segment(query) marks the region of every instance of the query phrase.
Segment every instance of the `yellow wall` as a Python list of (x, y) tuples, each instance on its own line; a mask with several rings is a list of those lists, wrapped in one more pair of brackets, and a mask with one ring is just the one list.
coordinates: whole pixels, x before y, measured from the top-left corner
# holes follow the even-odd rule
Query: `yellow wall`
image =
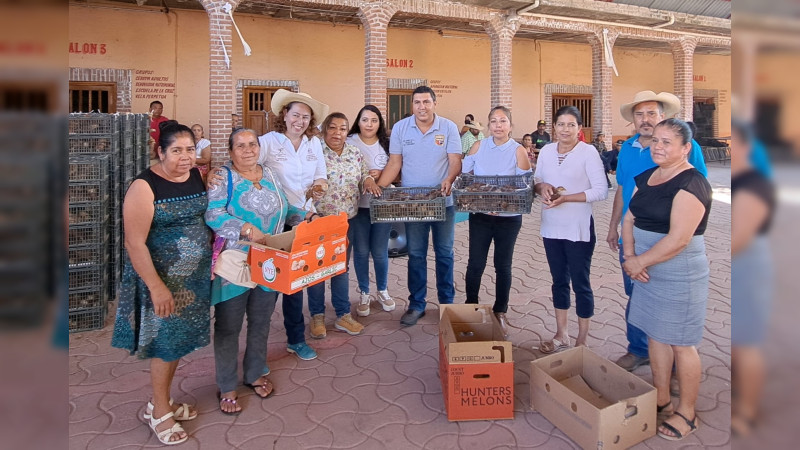
[[(69, 67), (129, 69), (154, 72), (143, 76), (160, 76), (175, 84), (175, 93), (164, 95), (165, 115), (188, 124), (198, 122), (206, 126), (208, 119), (208, 76), (209, 33), (207, 14), (203, 11), (172, 10), (167, 16), (156, 9), (121, 7), (90, 7), (71, 4), (69, 10), (69, 42), (107, 43), (106, 55), (69, 54)], [(354, 26), (271, 19), (255, 15), (237, 14), (237, 23), (252, 49), (252, 56), (244, 57), (241, 44), (235, 34), (231, 57), (234, 81), (241, 79), (266, 79), (297, 80), (302, 91), (310, 94), (353, 119), (364, 100), (364, 30)], [(388, 31), (388, 58), (413, 62), (413, 67), (388, 67), (388, 78), (425, 78), (439, 94), (438, 113), (461, 124), (467, 112), (484, 124), (490, 107), (490, 41), (488, 36), (445, 32), (445, 37), (434, 31), (417, 31), (393, 28)], [(536, 121), (544, 116), (544, 85), (550, 83), (592, 86), (590, 45), (545, 42), (519, 39), (513, 42), (512, 89), (514, 112), (514, 136), (519, 137), (535, 128)], [(612, 76), (613, 135), (631, 135), (632, 129), (619, 115), (619, 105), (628, 102), (639, 90), (672, 91), (673, 64), (671, 54), (628, 50), (616, 47), (614, 54), (620, 76)], [(723, 104), (718, 106), (720, 134), (729, 134), (730, 56), (696, 55), (695, 74), (706, 75), (706, 81), (694, 83), (697, 89), (720, 89)], [(137, 80), (134, 72), (132, 108), (134, 112), (146, 112), (151, 98), (136, 98)]]

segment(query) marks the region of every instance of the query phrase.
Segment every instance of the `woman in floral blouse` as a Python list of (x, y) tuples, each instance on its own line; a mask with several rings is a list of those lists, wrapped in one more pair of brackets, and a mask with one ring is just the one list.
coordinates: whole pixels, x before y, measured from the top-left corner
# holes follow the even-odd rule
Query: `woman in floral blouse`
[[(316, 211), (322, 215), (333, 215), (344, 211), (351, 221), (358, 212), (358, 203), (362, 192), (377, 193), (377, 185), (373, 177), (369, 176), (369, 169), (362, 153), (357, 147), (346, 143), (349, 127), (349, 123), (345, 115), (337, 112), (329, 115), (323, 122), (321, 128), (324, 140), (323, 153), (327, 169), (328, 189), (322, 199), (315, 203)], [(337, 316), (334, 326), (337, 330), (353, 335), (361, 334), (364, 327), (354, 319), (350, 312), (351, 307), (349, 299), (349, 270), (331, 278), (331, 301)], [(309, 310), (311, 317), (310, 333), (312, 338), (321, 339), (326, 336), (326, 328), (324, 319), (325, 305), (324, 301), (325, 289), (325, 281), (307, 288)], [(348, 243), (352, 241), (352, 225), (348, 232)], [(347, 248), (347, 259), (349, 268), (350, 244)]]

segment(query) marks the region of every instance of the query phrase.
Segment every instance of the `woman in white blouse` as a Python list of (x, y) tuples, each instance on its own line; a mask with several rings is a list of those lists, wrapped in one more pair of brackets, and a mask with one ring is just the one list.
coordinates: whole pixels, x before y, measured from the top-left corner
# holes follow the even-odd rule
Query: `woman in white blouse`
[(582, 127), (581, 112), (573, 106), (564, 106), (557, 111), (555, 117), (555, 131), (557, 142), (548, 144), (541, 149), (534, 174), (535, 190), (542, 198), (541, 233), (553, 282), (552, 293), (557, 325), (556, 335), (550, 340), (543, 342), (538, 349), (543, 353), (552, 353), (569, 347), (571, 343), (567, 330), (567, 315), (570, 305), (570, 280), (575, 294), (579, 328), (576, 345), (585, 345), (594, 308), (594, 300), (590, 280), (590, 267), (596, 240), (591, 202), (604, 200), (608, 193), (603, 164), (595, 148), (577, 139)]
[(201, 124), (193, 124), (191, 128), (195, 141), (195, 146), (196, 154), (195, 165), (201, 173), (204, 179), (206, 177), (209, 170), (211, 159), (211, 154), (210, 141), (204, 137), (204, 130)]

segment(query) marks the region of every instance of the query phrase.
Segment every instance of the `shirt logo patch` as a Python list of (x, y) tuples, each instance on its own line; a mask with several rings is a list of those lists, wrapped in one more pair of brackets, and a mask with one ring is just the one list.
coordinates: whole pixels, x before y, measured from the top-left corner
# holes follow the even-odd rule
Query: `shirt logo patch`
[(436, 146), (443, 146), (445, 141), (445, 136), (440, 134), (439, 135), (435, 135), (434, 139)]
[(377, 167), (384, 167), (388, 162), (389, 157), (383, 152), (377, 154), (374, 159), (374, 162)]
[(307, 161), (317, 161), (317, 156), (314, 154), (312, 149), (309, 149), (307, 155)]

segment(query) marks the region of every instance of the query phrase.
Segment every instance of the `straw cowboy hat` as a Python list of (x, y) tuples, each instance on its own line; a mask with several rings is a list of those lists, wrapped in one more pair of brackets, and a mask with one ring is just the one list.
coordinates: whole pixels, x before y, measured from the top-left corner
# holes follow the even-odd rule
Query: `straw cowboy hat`
[(479, 122), (476, 121), (469, 124), (465, 124), (465, 127), (477, 130), (478, 131), (482, 131), (483, 127), (482, 126)]
[(284, 106), (292, 102), (299, 102), (305, 104), (310, 107), (317, 123), (321, 123), (327, 116), (329, 111), (329, 106), (314, 99), (308, 94), (300, 92), (295, 93), (284, 89), (279, 89), (274, 94), (271, 101), (271, 110), (275, 115), (279, 115)]
[(620, 107), (620, 112), (623, 117), (630, 122), (633, 122), (633, 110), (636, 105), (640, 103), (652, 101), (658, 102), (662, 104), (665, 117), (670, 118), (679, 112), (681, 107), (679, 98), (672, 93), (664, 92), (656, 93), (648, 90), (636, 93), (632, 102), (624, 104)]

